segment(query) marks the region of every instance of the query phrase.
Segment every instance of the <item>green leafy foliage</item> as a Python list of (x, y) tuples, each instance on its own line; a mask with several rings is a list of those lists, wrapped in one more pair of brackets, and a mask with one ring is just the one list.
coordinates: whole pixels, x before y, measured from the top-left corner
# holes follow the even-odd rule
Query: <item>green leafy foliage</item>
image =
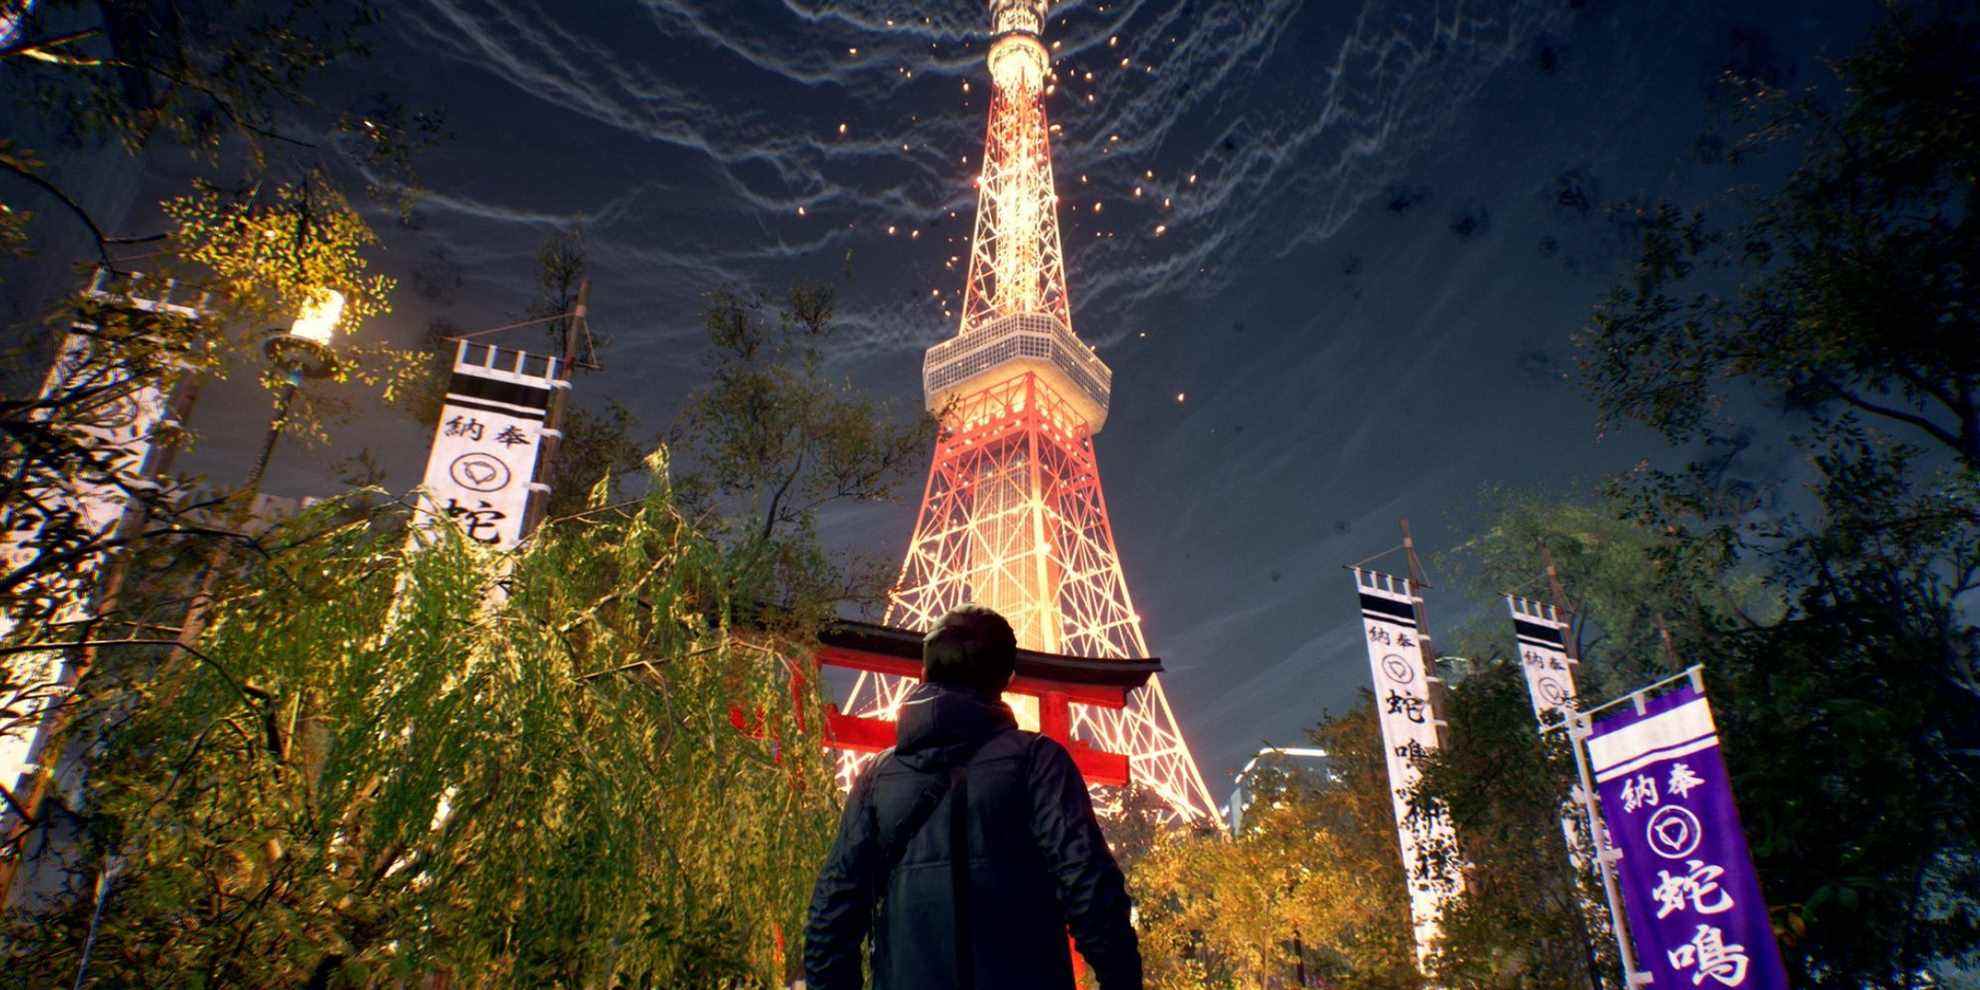
[[(1654, 528), (1631, 516), (1630, 503), (1577, 504), (1511, 496), (1475, 546), (1470, 586), (1481, 598), (1541, 571), (1540, 545), (1549, 546), (1576, 607), (1583, 697), (1610, 697), (1685, 663), (1703, 663), (1743, 822), (1795, 985), (1910, 988), (1933, 966), (1969, 960), (1980, 946), (1980, 909), (1969, 893), (1980, 886), (1980, 801), (1970, 787), (1975, 737), (1974, 705), (1953, 681), (1977, 634), (1956, 603), (1973, 578), (1974, 530), (1943, 490), (1910, 495), (1901, 461), (1873, 460), (1893, 473), (1870, 477), (1859, 460), (1824, 489), (1831, 527), (1800, 534), (1790, 544), (1746, 545), (1711, 568), (1685, 552), (1695, 540), (1682, 527)], [(1449, 806), (1470, 871), (1468, 896), (1449, 922), (1443, 960), (1457, 986), (1507, 985), (1507, 961), (1544, 962), (1565, 981), (1575, 969), (1576, 942), (1559, 870), (1566, 857), (1549, 809), (1572, 782), (1563, 754), (1537, 741), (1504, 617), (1496, 614), (1456, 638), (1481, 669), (1450, 695), (1451, 745), (1428, 763), (1424, 788)], [(1921, 518), (1920, 502), (1942, 510), (1937, 527), (1877, 527), (1862, 540), (1846, 498), (1882, 514)], [(1612, 961), (1601, 963), (1610, 986), (1617, 977)], [(1770, 563), (1756, 580), (1749, 564)], [(1668, 630), (1672, 660), (1659, 640)]]
[[(661, 474), (640, 503), (551, 524), (525, 553), (504, 558), (442, 528), (413, 550), (395, 528), (325, 510), (294, 523), (255, 580), (223, 600), (197, 650), (155, 658), (151, 675), (93, 695), (109, 726), (89, 786), (87, 834), (101, 861), (118, 864), (89, 965), (92, 979), (115, 985), (374, 985), (444, 972), (463, 986), (775, 986), (785, 975), (776, 932), (796, 933), (812, 869), (824, 852), (837, 802), (813, 690), (786, 667), (781, 631), (737, 624), (767, 592), (677, 511)], [(91, 897), (10, 937), (6, 968), (36, 984), (73, 979), (89, 926)]]
[[(934, 435), (935, 419), (919, 411), (904, 411), (830, 375), (823, 358), (835, 332), (835, 295), (828, 285), (794, 285), (779, 305), (755, 292), (724, 290), (712, 293), (703, 317), (712, 349), (707, 385), (692, 394), (672, 435), (684, 455), (683, 498), (733, 546), (768, 570), (795, 576), (819, 572), (807, 559), (815, 551), (817, 514), (828, 506), (888, 501), (921, 460)], [(855, 558), (836, 587), (811, 587), (812, 597), (862, 606), (876, 604), (893, 574), (892, 565), (869, 558)]]
[(1446, 699), (1450, 744), (1426, 761), (1422, 794), (1436, 796), (1458, 833), (1465, 870), (1465, 893), (1442, 917), (1443, 939), (1432, 967), (1442, 984), (1455, 987), (1620, 987), (1616, 956), (1601, 910), (1602, 894), (1592, 873), (1574, 869), (1563, 829), (1564, 812), (1579, 836), (1579, 849), (1593, 849), (1577, 811), (1567, 812), (1574, 767), (1564, 732), (1538, 735), (1525, 681), (1518, 662), (1496, 664), (1459, 682)]
[(562, 427), (564, 436), (546, 482), (551, 486), (546, 512), (551, 519), (585, 511), (593, 497), (593, 490), (601, 483), (606, 484), (606, 498), (614, 503), (624, 497), (623, 480), (637, 477), (643, 460), (637, 436), (638, 423), (629, 409), (617, 401), (607, 399), (598, 412), (574, 403), (567, 408)]
[(1972, 594), (1980, 581), (1980, 337), (1973, 265), (1980, 252), (1974, 209), (1980, 176), (1980, 19), (1965, 5), (1896, 4), (1863, 48), (1833, 64), (1844, 90), (1840, 102), (1748, 84), (1745, 104), (1755, 125), (1740, 154), (1791, 156), (1793, 170), (1780, 188), (1748, 194), (1729, 225), (1664, 204), (1646, 217), (1642, 255), (1632, 282), (1617, 290), (1583, 335), (1584, 368), (1607, 417), (1637, 419), (1678, 440), (1735, 433), (1730, 410), (1754, 397), (1798, 415), (1793, 439), (1806, 461), (1808, 514), (1753, 509), (1796, 502), (1727, 480), (1721, 465), (1696, 461), (1680, 473), (1641, 472), (1613, 488), (1666, 560), (1705, 545), (1727, 562), (1698, 572), (1728, 586), (1732, 561), (1762, 578), (1773, 609), (1708, 611), (1671, 598), (1648, 599), (1670, 618), (1680, 655), (1707, 663), (1743, 814), (1795, 983), (1809, 986), (1914, 987), (1927, 971), (1980, 953), (1980, 849), (1973, 840), (1980, 817), (1972, 786), (1980, 711), (1980, 636), (1972, 621)]
[[(286, 0), (270, 3), (241, 0), (45, 0), (26, 11), (17, 38), (0, 50), (0, 76), (17, 106), (74, 141), (109, 143), (134, 156), (168, 144), (191, 153), (203, 168), (233, 173), (228, 187), (246, 189), (270, 175), (318, 166), (332, 143), (344, 158), (362, 163), (376, 193), (407, 210), (417, 190), (412, 158), (442, 135), (440, 118), (383, 93), (361, 95), (343, 107), (321, 105), (317, 83), (335, 67), (369, 55), (368, 33), (379, 19), (376, 5), (325, 0)], [(156, 238), (114, 236), (54, 178), (43, 176), (27, 154), (10, 147), (0, 158), (0, 171), (33, 188), (90, 232), (102, 261), (109, 264), (112, 246)]]
[(1889, 18), (1860, 50), (1832, 64), (1846, 95), (1838, 107), (1814, 93), (1796, 93), (1737, 78), (1749, 129), (1738, 155), (1791, 157), (1793, 171), (1780, 187), (1747, 188), (1716, 218), (1705, 209), (1663, 202), (1635, 210), (1642, 247), (1634, 271), (1598, 310), (1582, 338), (1582, 369), (1608, 420), (1636, 419), (1679, 441), (1714, 431), (1714, 412), (1752, 388), (1824, 422), (1849, 413), (1945, 446), (1973, 468), (1980, 462), (1980, 283), (1973, 268), (1980, 257), (1980, 67), (1980, 19), (1963, 5), (1892, 4)]

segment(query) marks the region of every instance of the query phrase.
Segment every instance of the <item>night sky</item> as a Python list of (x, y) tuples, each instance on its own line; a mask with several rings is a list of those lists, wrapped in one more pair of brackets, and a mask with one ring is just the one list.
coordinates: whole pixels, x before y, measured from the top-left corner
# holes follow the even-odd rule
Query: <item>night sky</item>
[[(1608, 208), (1641, 196), (1694, 200), (1742, 178), (1710, 160), (1730, 131), (1714, 117), (1716, 78), (1728, 67), (1800, 84), (1827, 78), (1820, 58), (1850, 50), (1876, 14), (1870, 3), (1719, 4), (1606, 0), (1444, 3), (1265, 0), (1090, 0), (1059, 5), (1048, 32), (1061, 82), (1049, 103), (1076, 329), (1114, 369), (1113, 413), (1096, 444), (1117, 541), (1151, 647), (1167, 663), (1170, 698), (1214, 794), (1261, 741), (1287, 743), (1369, 680), (1345, 564), (1398, 543), (1396, 517), (1407, 514), (1428, 551), (1462, 544), (1482, 486), (1499, 483), (1573, 493), (1657, 450), (1644, 436), (1597, 437), (1593, 411), (1570, 380), (1570, 337), (1628, 258), (1629, 230)], [(592, 255), (595, 325), (612, 338), (603, 371), (578, 380), (577, 402), (622, 401), (651, 433), (666, 427), (701, 368), (700, 295), (728, 283), (780, 287), (796, 276), (841, 280), (844, 328), (836, 369), (861, 386), (919, 404), (921, 352), (950, 333), (962, 284), (988, 91), (984, 8), (972, 0), (656, 0), (576, 3), (521, 0), (408, 0), (388, 5), (377, 60), (352, 82), (444, 108), (453, 137), (422, 164), (430, 195), (407, 224), (380, 210), (377, 266), (401, 280), (394, 313), (359, 332), (411, 343), (435, 316), (472, 328), (507, 322), (531, 297), (532, 252), (550, 229), (582, 222)], [(286, 496), (333, 492), (333, 462), (370, 447), (400, 489), (417, 484), (432, 426), (374, 413), (338, 429), (331, 449), (283, 449), (268, 486)], [(258, 433), (262, 398), (220, 389), (195, 416), (208, 441), (188, 463), (220, 480), (237, 475)], [(898, 558), (914, 523), (914, 505), (841, 511), (827, 519), (834, 544)], [(1439, 591), (1429, 601), (1431, 621), (1446, 629), (1491, 603)], [(142, 183), (105, 180), (109, 197), (168, 182), (157, 170)]]

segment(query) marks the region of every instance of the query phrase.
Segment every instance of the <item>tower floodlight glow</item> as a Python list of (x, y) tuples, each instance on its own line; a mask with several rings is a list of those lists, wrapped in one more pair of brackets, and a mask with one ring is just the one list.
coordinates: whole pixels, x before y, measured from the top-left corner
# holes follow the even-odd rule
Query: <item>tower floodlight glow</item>
[[(1106, 423), (1112, 371), (1072, 330), (1044, 103), (1050, 72), (1050, 53), (1041, 38), (1050, 0), (990, 0), (993, 36), (987, 60), (993, 87), (979, 187), (979, 203), (958, 333), (927, 351), (922, 375), (927, 405), (943, 420), (919, 516), (887, 614), (887, 624), (926, 630), (952, 607), (973, 601), (1005, 614), (1024, 649), (1108, 660), (1149, 656), (1116, 551), (1091, 440)], [(1218, 813), (1170, 710), (1159, 676), (1133, 693), (1125, 710), (1073, 705), (1071, 735), (1098, 748), (1128, 756), (1132, 781), (1159, 796), (1169, 820), (1215, 824)], [(862, 673), (846, 710), (890, 719), (914, 682), (882, 674)], [(857, 762), (849, 757), (842, 768), (849, 777)]]

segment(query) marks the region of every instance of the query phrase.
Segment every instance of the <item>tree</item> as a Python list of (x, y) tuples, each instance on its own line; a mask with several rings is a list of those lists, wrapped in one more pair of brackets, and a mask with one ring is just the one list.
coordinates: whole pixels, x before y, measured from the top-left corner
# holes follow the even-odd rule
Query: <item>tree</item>
[(1729, 222), (1714, 223), (1705, 211), (1662, 202), (1636, 210), (1642, 248), (1631, 278), (1613, 290), (1582, 337), (1585, 376), (1609, 420), (1636, 418), (1681, 441), (1710, 430), (1733, 385), (1757, 390), (1829, 427), (1844, 415), (1875, 422), (1946, 449), (1970, 468), (1980, 468), (1980, 287), (1973, 268), (1980, 255), (1980, 223), (1972, 214), (1980, 179), (1980, 19), (1961, 5), (1891, 4), (1889, 18), (1860, 50), (1832, 65), (1845, 96), (1838, 108), (1814, 92), (1794, 93), (1758, 81), (1735, 78), (1752, 129), (1733, 154), (1799, 156), (1783, 186), (1741, 196)]
[(1980, 635), (1972, 621), (1972, 593), (1980, 584), (1980, 325), (1973, 268), (1980, 244), (1973, 208), (1980, 177), (1980, 21), (1968, 5), (1895, 4), (1861, 49), (1835, 63), (1840, 100), (1743, 82), (1752, 130), (1738, 154), (1788, 157), (1792, 169), (1782, 186), (1745, 196), (1730, 222), (1664, 203), (1643, 210), (1640, 260), (1581, 335), (1582, 367), (1608, 421), (1639, 420), (1679, 442), (1736, 435), (1735, 410), (1757, 398), (1793, 413), (1810, 480), (1804, 497), (1730, 483), (1720, 464), (1696, 459), (1680, 472), (1641, 471), (1615, 485), (1658, 559), (1675, 560), (1704, 547), (1725, 561), (1721, 583), (1738, 568), (1761, 579), (1773, 613), (1687, 614), (1684, 602), (1663, 603), (1682, 656), (1707, 659), (1735, 786), (1794, 980), (1812, 986), (1919, 987), (1930, 968), (1980, 952), (1980, 851), (1972, 840), (1980, 811), (1970, 783), (1980, 763)]
[(602, 483), (611, 502), (625, 498), (622, 481), (636, 477), (643, 459), (639, 442), (634, 439), (639, 427), (631, 411), (617, 400), (606, 399), (599, 413), (578, 405), (569, 406), (562, 428), (564, 436), (546, 482), (552, 487), (547, 500), (547, 518), (555, 518), (585, 511), (594, 497), (593, 490)]
[[(1810, 986), (1913, 988), (1933, 966), (1971, 957), (1980, 940), (1980, 907), (1965, 893), (1980, 885), (1974, 837), (1980, 803), (1968, 787), (1975, 734), (1964, 695), (1947, 690), (1937, 658), (1971, 644), (1975, 631), (1933, 600), (1947, 591), (1944, 546), (1931, 540), (1903, 548), (1886, 537), (1866, 544), (1815, 533), (1805, 546), (1826, 556), (1813, 578), (1754, 547), (1728, 547), (1680, 526), (1649, 525), (1622, 496), (1592, 504), (1500, 493), (1497, 512), (1465, 557), (1465, 583), (1477, 598), (1530, 584), (1548, 547), (1573, 602), (1583, 698), (1608, 698), (1692, 662), (1703, 663), (1736, 797), (1793, 983)], [(1440, 961), (1455, 986), (1496, 986), (1538, 962), (1566, 979), (1579, 950), (1557, 870), (1566, 857), (1551, 816), (1569, 781), (1561, 756), (1538, 743), (1517, 666), (1505, 660), (1506, 620), (1495, 616), (1452, 637), (1482, 668), (1450, 694), (1451, 746), (1428, 762), (1423, 788), (1449, 806), (1470, 871), (1467, 899), (1453, 911)], [(1899, 512), (1911, 502), (1898, 478), (1842, 475), (1833, 487)]]
[[(165, 210), (176, 223), (168, 241), (177, 257), (162, 268), (205, 288), (202, 308), (192, 314), (147, 303), (168, 285), (161, 275), (137, 281), (99, 274), (95, 292), (69, 301), (50, 319), (66, 342), (44, 390), (30, 398), (0, 399), (0, 462), (8, 466), (0, 488), (0, 513), (12, 548), (0, 564), (0, 610), (14, 639), (63, 644), (69, 637), (46, 626), (60, 615), (75, 622), (74, 603), (92, 598), (111, 555), (126, 547), (200, 534), (236, 538), (199, 514), (215, 506), (184, 482), (158, 478), (155, 466), (133, 453), (134, 445), (175, 446), (187, 440), (183, 423), (131, 436), (139, 408), (185, 391), (198, 379), (224, 377), (228, 355), (249, 344), (227, 328), (286, 324), (311, 294), (327, 287), (347, 293), (341, 330), (345, 335), (386, 309), (391, 280), (365, 274), (364, 249), (375, 241), (369, 229), (344, 199), (320, 182), (276, 186), (264, 196), (232, 200), (201, 191), (169, 201)], [(404, 354), (360, 341), (341, 342), (331, 378), (379, 386), (391, 400), (412, 367)], [(285, 429), (320, 436), (323, 418), (339, 410), (320, 403), (282, 406)], [(108, 496), (127, 508), (128, 524), (107, 526), (84, 510), (85, 504)], [(195, 295), (181, 288), (175, 303), (191, 303)], [(13, 683), (12, 689), (39, 690), (44, 686)]]
[[(196, 649), (158, 657), (159, 673), (131, 697), (98, 692), (104, 756), (89, 781), (88, 832), (115, 892), (97, 919), (91, 897), (9, 933), (7, 970), (30, 983), (71, 982), (84, 961), (93, 980), (121, 985), (371, 985), (445, 971), (468, 986), (780, 986), (784, 974), (774, 931), (797, 932), (812, 868), (828, 843), (836, 801), (815, 692), (792, 689), (785, 642), (744, 624), (768, 590), (675, 508), (662, 454), (644, 500), (549, 524), (525, 553), (499, 556), (444, 528), (425, 549), (409, 550), (399, 529), (368, 518), (343, 523), (331, 507), (291, 525), (254, 581), (234, 589)], [(755, 735), (738, 732), (736, 712), (755, 712)]]
[[(545, 512), (553, 517), (583, 510), (595, 485), (605, 483), (613, 500), (624, 497), (621, 480), (638, 472), (642, 459), (637, 420), (629, 409), (615, 400), (607, 400), (600, 410), (574, 404), (567, 407), (562, 427), (564, 435), (547, 479), (551, 487)], [(526, 319), (542, 320), (552, 353), (566, 353), (566, 333), (577, 333), (579, 338), (571, 342), (572, 374), (596, 369), (596, 351), (610, 344), (609, 338), (595, 336), (588, 322), (579, 328), (571, 318), (588, 271), (589, 258), (582, 227), (571, 227), (548, 234), (536, 250), (538, 293), (523, 313)]]
[[(1458, 682), (1446, 701), (1450, 743), (1425, 761), (1421, 793), (1434, 796), (1450, 817), (1466, 866), (1464, 895), (1441, 915), (1442, 940), (1432, 966), (1441, 985), (1453, 987), (1620, 987), (1618, 962), (1600, 911), (1589, 912), (1585, 906), (1602, 904), (1602, 893), (1591, 872), (1574, 870), (1561, 826), (1574, 771), (1565, 733), (1537, 734), (1521, 665), (1497, 650), (1481, 671)], [(1571, 813), (1584, 849), (1591, 848), (1577, 811)]]
[[(690, 465), (681, 482), (687, 497), (740, 553), (765, 568), (794, 577), (822, 573), (815, 560), (817, 512), (833, 504), (888, 501), (935, 434), (935, 419), (918, 410), (908, 414), (829, 376), (824, 357), (834, 329), (835, 293), (825, 285), (793, 285), (779, 309), (759, 293), (728, 289), (712, 292), (703, 317), (713, 349), (707, 384), (692, 395), (671, 437)], [(868, 606), (876, 605), (893, 570), (875, 560), (856, 558), (836, 575), (836, 587), (810, 589), (824, 600)]]
[[(368, 5), (339, 6), (308, 0), (272, 5), (220, 0), (50, 2), (17, 6), (0, 49), (0, 71), (15, 79), (7, 90), (20, 104), (45, 116), (59, 133), (108, 142), (131, 154), (167, 144), (191, 152), (207, 174), (164, 206), (168, 229), (139, 238), (109, 235), (13, 138), (0, 137), (0, 173), (27, 184), (89, 230), (109, 278), (103, 298), (63, 300), (50, 316), (51, 336), (71, 341), (71, 323), (83, 322), (90, 347), (61, 355), (72, 366), (46, 395), (0, 400), (0, 453), (8, 480), (0, 485), (0, 511), (16, 541), (28, 539), (36, 553), (8, 555), (0, 585), (0, 608), (13, 632), (47, 637), (40, 624), (57, 601), (74, 599), (77, 576), (98, 573), (110, 551), (189, 533), (185, 487), (144, 476), (104, 426), (139, 396), (225, 373), (230, 355), (252, 351), (259, 329), (292, 321), (303, 300), (328, 287), (347, 295), (346, 332), (383, 311), (390, 281), (363, 272), (372, 233), (316, 160), (320, 148), (285, 131), (290, 123), (322, 128), (381, 175), (407, 188), (412, 152), (437, 135), (437, 120), (379, 96), (336, 112), (317, 105), (310, 92), (327, 65), (365, 52), (363, 35), (373, 19)], [(111, 248), (140, 241), (164, 243), (145, 291), (155, 296), (167, 276), (210, 289), (204, 318), (190, 319), (133, 306)], [(390, 349), (346, 343), (335, 375), (382, 385), (390, 399), (403, 378), (404, 360)], [(89, 485), (115, 489), (142, 520), (130, 531), (105, 532), (80, 523), (73, 506)], [(291, 431), (319, 436), (321, 415), (337, 411), (318, 402), (283, 412)], [(0, 243), (23, 245), (30, 213), (0, 202)], [(20, 377), (37, 379), (47, 348), (28, 347), (17, 357), (34, 368)]]
[(575, 308), (580, 287), (587, 277), (589, 257), (582, 226), (552, 231), (539, 245), (536, 253), (537, 269), (537, 293), (523, 313), (526, 319), (548, 320), (544, 328), (551, 352), (562, 353), (566, 322), (563, 318)]
[[(209, 165), (239, 168), (239, 188), (247, 188), (272, 169), (314, 160), (325, 142), (335, 142), (377, 178), (376, 189), (406, 207), (413, 188), (412, 156), (441, 132), (438, 116), (412, 109), (387, 94), (367, 95), (335, 109), (318, 103), (314, 84), (328, 67), (369, 54), (366, 33), (378, 19), (375, 4), (303, 0), (263, 3), (246, 0), (46, 0), (25, 6), (16, 30), (0, 48), (0, 68), (17, 103), (52, 123), (52, 131), (114, 144), (130, 154), (167, 144), (187, 150)], [(156, 238), (120, 236), (108, 231), (24, 147), (0, 138), (0, 172), (35, 190), (89, 232), (100, 261), (110, 266), (114, 246)], [(28, 221), (20, 212), (0, 211), (15, 231)]]
[[(0, 499), (10, 543), (0, 590), (7, 662), (0, 665), (0, 736), (62, 727), (69, 687), (97, 660), (100, 640), (154, 635), (161, 617), (118, 602), (147, 577), (126, 572), (134, 562), (180, 556), (219, 563), (231, 547), (260, 552), (242, 523), (243, 493), (192, 494), (190, 484), (161, 477), (126, 448), (121, 414), (154, 395), (191, 394), (202, 378), (222, 376), (235, 356), (252, 358), (262, 328), (289, 325), (303, 301), (333, 288), (346, 296), (345, 334), (384, 309), (390, 281), (363, 273), (372, 232), (330, 178), (326, 142), (337, 142), (337, 162), (359, 161), (378, 193), (403, 210), (412, 202), (411, 155), (438, 134), (438, 120), (381, 94), (337, 108), (320, 105), (312, 95), (325, 68), (363, 53), (371, 6), (303, 0), (271, 5), (225, 0), (52, 0), (13, 6), (0, 59), (16, 104), (39, 113), (54, 134), (110, 145), (133, 156), (163, 149), (188, 153), (197, 174), (187, 192), (164, 203), (165, 230), (127, 237), (105, 229), (15, 136), (0, 137), (0, 175), (87, 231), (109, 287), (103, 298), (61, 302), (48, 322), (65, 345), (53, 386), (36, 398), (0, 401), (0, 455), (7, 478)], [(211, 291), (203, 318), (182, 318), (132, 305), (117, 249), (145, 241), (152, 297), (165, 276)], [(0, 845), (0, 886), (11, 878), (21, 840), (65, 809), (43, 807), (45, 771), (19, 794), (7, 789), (7, 833)], [(331, 375), (381, 386), (394, 399), (410, 366), (393, 350), (347, 340)], [(322, 420), (343, 410), (324, 395), (297, 393), (270, 371), (264, 382), (281, 390), (274, 413), (288, 435), (320, 440)], [(0, 201), (0, 249), (21, 248), (34, 216)], [(107, 494), (130, 510), (109, 526), (78, 508)], [(147, 439), (164, 452), (184, 444), (190, 434), (177, 423)], [(90, 325), (81, 335), (67, 332), (77, 316)]]
[[(259, 541), (267, 559), (219, 588), (210, 621), (192, 644), (139, 634), (100, 644), (121, 657), (81, 685), (64, 742), (98, 756), (74, 816), (85, 840), (68, 899), (8, 932), (6, 970), (30, 981), (65, 980), (82, 965), (107, 982), (345, 985), (445, 972), (473, 985), (773, 986), (784, 979), (782, 932), (793, 933), (837, 810), (832, 768), (822, 745), (816, 679), (784, 658), (806, 656), (848, 577), (816, 542), (807, 507), (793, 507), (773, 534), (705, 484), (686, 513), (662, 451), (639, 500), (622, 504), (602, 477), (581, 509), (551, 518), (521, 551), (499, 556), (443, 527), (431, 548), (415, 551), (377, 493), (357, 493)], [(849, 390), (821, 384), (814, 363), (802, 374), (779, 368), (753, 410), (797, 430), (778, 454), (838, 471), (828, 492), (803, 469), (789, 489), (817, 499), (885, 497), (885, 457), (910, 431)], [(713, 464), (760, 465), (760, 432), (718, 416), (696, 447)], [(117, 893), (102, 904), (85, 894), (98, 882)]]
[(1312, 742), (1330, 753), (1326, 771), (1319, 774), (1292, 774), (1265, 768), (1252, 780), (1253, 797), (1241, 835), (1167, 830), (1132, 867), (1129, 886), (1136, 901), (1148, 985), (1166, 990), (1290, 986), (1301, 969), (1316, 986), (1394, 990), (1417, 986), (1406, 893), (1373, 697), (1365, 691), (1352, 711), (1324, 720), (1311, 734)]

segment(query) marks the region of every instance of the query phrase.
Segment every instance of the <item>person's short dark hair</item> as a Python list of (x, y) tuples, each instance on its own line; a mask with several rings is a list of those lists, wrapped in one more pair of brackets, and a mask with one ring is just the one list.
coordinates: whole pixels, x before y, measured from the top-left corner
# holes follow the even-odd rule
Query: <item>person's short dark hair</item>
[(1006, 687), (1015, 668), (1016, 638), (1008, 621), (992, 609), (978, 605), (963, 605), (948, 612), (924, 637), (923, 656), (923, 679), (928, 682), (970, 689), (994, 697)]

